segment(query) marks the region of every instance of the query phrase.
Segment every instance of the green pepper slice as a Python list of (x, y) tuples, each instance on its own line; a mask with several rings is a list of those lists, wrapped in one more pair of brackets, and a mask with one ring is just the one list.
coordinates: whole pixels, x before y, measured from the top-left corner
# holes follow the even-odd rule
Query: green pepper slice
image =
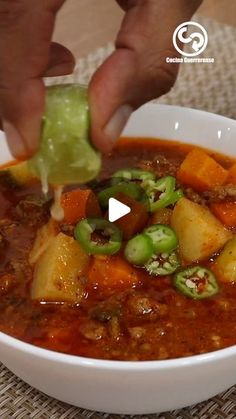
[(180, 265), (180, 263), (176, 252), (172, 252), (170, 253), (161, 253), (157, 255), (153, 255), (151, 259), (145, 264), (145, 268), (149, 274), (157, 276), (166, 276), (171, 274), (175, 272)]
[(152, 241), (155, 253), (170, 253), (177, 248), (178, 244), (178, 240), (177, 236), (175, 232), (172, 228), (167, 225), (163, 224), (155, 224), (143, 230), (145, 231), (143, 232), (150, 237)]
[(127, 242), (124, 252), (125, 257), (128, 262), (134, 265), (139, 266), (143, 266), (151, 257), (154, 251), (154, 250), (151, 238), (145, 234), (139, 234), (134, 237)]
[(98, 193), (98, 198), (99, 202), (103, 208), (107, 208), (108, 206), (109, 200), (111, 197), (115, 197), (118, 193), (122, 193), (138, 201), (143, 199), (145, 194), (142, 188), (138, 185), (134, 183), (126, 183), (124, 182), (107, 188)]
[(200, 266), (196, 266), (194, 267), (190, 267), (186, 269), (179, 272), (175, 275), (174, 282), (175, 287), (186, 296), (195, 299), (202, 299), (211, 297), (218, 293), (219, 287), (216, 279), (213, 273), (208, 269), (204, 267)]
[[(93, 255), (97, 254), (104, 255), (109, 255), (117, 253), (120, 250), (122, 242), (122, 234), (120, 230), (117, 226), (110, 222), (104, 219), (100, 218), (87, 218), (79, 222), (75, 228), (74, 234), (76, 239), (87, 253)], [(102, 231), (102, 235), (105, 237), (109, 237), (109, 241), (105, 244), (101, 244), (96, 241), (92, 240), (91, 236), (94, 231)]]
[[(155, 181), (149, 180), (144, 182), (143, 186), (147, 194), (150, 201), (150, 212), (154, 212), (159, 209), (161, 209), (174, 204), (183, 196), (182, 190), (175, 190), (175, 186), (176, 182), (175, 178), (171, 176), (167, 176)], [(159, 194), (159, 196), (156, 200), (156, 194)]]
[(123, 169), (119, 170), (112, 175), (112, 184), (114, 185), (121, 182), (125, 180), (132, 181), (142, 181), (151, 180), (155, 181), (156, 177), (154, 173), (147, 171), (139, 169), (127, 168), (128, 169)]

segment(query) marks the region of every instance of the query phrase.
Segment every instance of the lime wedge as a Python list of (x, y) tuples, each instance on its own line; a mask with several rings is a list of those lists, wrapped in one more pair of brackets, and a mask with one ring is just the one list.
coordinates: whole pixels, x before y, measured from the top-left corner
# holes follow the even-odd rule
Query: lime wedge
[(89, 140), (89, 110), (87, 96), (87, 88), (80, 85), (56, 85), (47, 88), (45, 112), (43, 117), (41, 137), (39, 150), (29, 162), (30, 169), (41, 179), (44, 191), (46, 192), (48, 183), (52, 185), (62, 185), (87, 182), (95, 178), (99, 172), (101, 167), (101, 157), (99, 152), (94, 149)]

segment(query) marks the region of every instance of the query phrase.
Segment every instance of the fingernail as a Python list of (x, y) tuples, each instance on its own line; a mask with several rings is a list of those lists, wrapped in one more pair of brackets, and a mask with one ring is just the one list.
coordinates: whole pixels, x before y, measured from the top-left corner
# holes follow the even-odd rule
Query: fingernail
[(113, 142), (117, 141), (125, 126), (128, 120), (131, 115), (133, 110), (131, 106), (129, 105), (123, 105), (115, 112), (108, 123), (105, 127), (104, 132), (107, 137), (109, 137), (110, 141)]
[(47, 70), (44, 76), (47, 77), (52, 77), (56, 76), (65, 75), (73, 73), (75, 65), (74, 62), (68, 61), (69, 62), (60, 63), (56, 65), (55, 65)]
[(2, 123), (3, 129), (5, 133), (10, 150), (14, 157), (21, 159), (25, 158), (27, 155), (27, 149), (22, 139), (22, 138), (15, 127), (8, 121), (4, 120)]

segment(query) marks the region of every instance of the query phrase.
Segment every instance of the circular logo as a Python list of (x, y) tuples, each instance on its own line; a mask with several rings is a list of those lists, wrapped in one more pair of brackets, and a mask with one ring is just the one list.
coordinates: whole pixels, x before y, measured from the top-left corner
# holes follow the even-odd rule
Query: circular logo
[[(173, 35), (173, 42), (174, 46), (179, 53), (187, 57), (194, 57), (199, 55), (206, 49), (208, 42), (208, 36), (207, 32), (204, 27), (200, 24), (192, 21), (188, 21), (181, 24), (177, 27)], [(189, 45), (192, 52), (187, 52), (183, 50), (185, 44)], [(189, 33), (187, 37), (187, 32)]]

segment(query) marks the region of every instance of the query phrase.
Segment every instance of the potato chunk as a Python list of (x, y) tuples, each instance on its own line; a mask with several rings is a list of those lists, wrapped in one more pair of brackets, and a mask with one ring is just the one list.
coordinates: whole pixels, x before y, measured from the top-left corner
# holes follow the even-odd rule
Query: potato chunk
[(56, 237), (59, 232), (59, 228), (57, 223), (52, 219), (50, 219), (48, 223), (42, 226), (37, 232), (37, 234), (31, 251), (29, 257), (29, 263), (33, 266), (46, 250), (51, 243), (54, 238)]
[(13, 181), (12, 182), (18, 185), (25, 185), (30, 183), (36, 179), (38, 179), (36, 177), (31, 171), (26, 160), (23, 162), (18, 162), (15, 164), (13, 164), (0, 170), (0, 173), (5, 173), (11, 177), (9, 178)]
[(216, 274), (219, 281), (224, 282), (236, 282), (236, 236), (234, 236), (226, 245), (219, 256), (216, 258), (214, 266), (214, 270)]
[(213, 254), (222, 248), (228, 240), (232, 237), (232, 233), (227, 230), (213, 215), (210, 210), (183, 197), (176, 205), (173, 212), (171, 220), (171, 224), (178, 236), (181, 255), (186, 262), (201, 261), (209, 258)]
[(52, 241), (47, 249), (40, 258), (35, 266), (34, 276), (31, 288), (31, 298), (39, 300), (59, 302), (69, 302), (76, 303), (80, 302), (83, 296), (83, 287), (79, 279), (85, 270), (87, 266), (89, 259), (88, 255), (84, 252), (77, 241), (70, 237), (60, 232)]

